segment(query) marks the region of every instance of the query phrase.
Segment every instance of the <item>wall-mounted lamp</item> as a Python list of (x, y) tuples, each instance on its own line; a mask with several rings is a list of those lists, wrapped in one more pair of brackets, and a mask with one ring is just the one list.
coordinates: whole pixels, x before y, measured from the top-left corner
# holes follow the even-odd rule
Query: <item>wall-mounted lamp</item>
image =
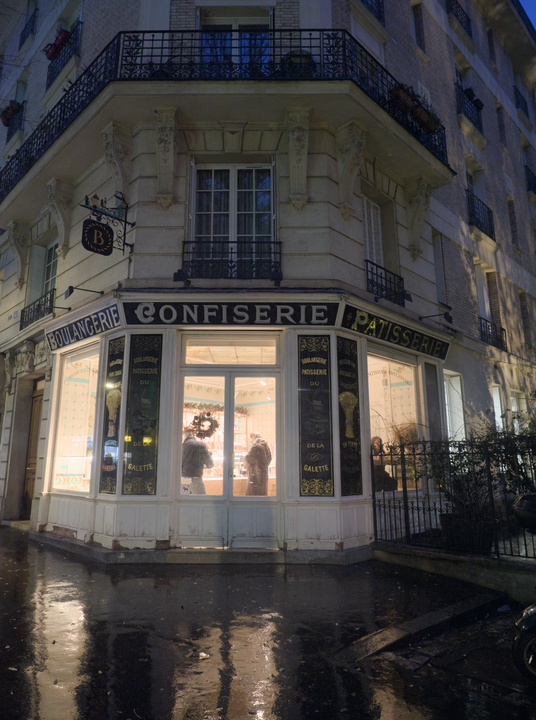
[(67, 311), (71, 311), (71, 307), (53, 306), (54, 311), (55, 310), (58, 309), (62, 309)]
[(105, 294), (104, 293), (104, 291), (97, 291), (80, 287), (76, 286), (68, 286), (68, 288), (66, 289), (64, 297), (67, 299), (72, 295), (75, 289), (93, 293), (101, 295)]
[(419, 320), (422, 320), (428, 318), (438, 317), (442, 317), (448, 322), (446, 323), (452, 324), (453, 320), (452, 316), (449, 312), (445, 312), (443, 313), (439, 313), (426, 316), (419, 316)]

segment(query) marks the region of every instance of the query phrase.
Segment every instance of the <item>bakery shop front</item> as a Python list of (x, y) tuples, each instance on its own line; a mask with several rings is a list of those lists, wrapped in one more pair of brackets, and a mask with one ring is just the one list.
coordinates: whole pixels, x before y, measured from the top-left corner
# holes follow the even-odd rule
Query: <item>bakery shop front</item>
[(351, 561), (367, 557), (373, 536), (369, 448), (372, 435), (388, 441), (400, 426), (421, 432), (439, 423), (442, 371), (449, 340), (415, 322), (398, 323), (396, 314), (341, 294), (265, 294), (243, 303), (234, 295), (122, 293), (58, 318), (47, 327), (46, 338), (54, 357), (48, 426), (48, 457), (34, 523), (42, 532), (122, 551), (189, 548), (264, 549), (343, 554)]

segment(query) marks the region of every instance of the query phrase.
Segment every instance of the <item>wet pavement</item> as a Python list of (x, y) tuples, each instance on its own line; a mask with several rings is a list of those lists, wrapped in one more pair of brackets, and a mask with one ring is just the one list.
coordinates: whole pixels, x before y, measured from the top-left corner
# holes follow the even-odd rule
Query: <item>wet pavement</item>
[[(3, 526), (0, 535), (0, 720), (299, 720), (347, 718), (352, 720), (502, 718), (529, 720), (536, 718), (532, 689), (515, 677), (506, 643), (498, 657), (484, 646), (480, 649), (498, 679), (471, 676), (463, 666), (467, 658), (451, 654), (486, 636), (495, 650), (499, 636), (507, 635), (515, 607), (459, 628), (454, 620), (444, 633), (351, 662), (340, 662), (341, 653), (355, 646), (371, 633), (405, 623), (479, 595), (482, 589), (467, 583), (373, 560), (348, 567), (312, 566), (99, 566), (28, 541), (26, 533)], [(514, 676), (510, 684), (503, 682), (507, 666)]]

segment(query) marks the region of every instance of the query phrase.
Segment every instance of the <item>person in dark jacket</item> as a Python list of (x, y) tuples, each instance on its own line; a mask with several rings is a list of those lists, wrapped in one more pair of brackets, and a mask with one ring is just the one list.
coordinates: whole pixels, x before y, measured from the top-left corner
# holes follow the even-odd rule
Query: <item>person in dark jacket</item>
[(268, 475), (268, 469), (272, 458), (268, 443), (258, 434), (252, 433), (249, 438), (254, 442), (249, 452), (244, 458), (244, 462), (247, 468), (248, 480), (246, 495), (254, 495), (263, 496), (267, 495)]
[(206, 494), (206, 489), (202, 478), (203, 474), (204, 468), (211, 468), (215, 465), (212, 456), (204, 442), (196, 438), (191, 430), (186, 430), (182, 446), (182, 477), (191, 477), (191, 494)]

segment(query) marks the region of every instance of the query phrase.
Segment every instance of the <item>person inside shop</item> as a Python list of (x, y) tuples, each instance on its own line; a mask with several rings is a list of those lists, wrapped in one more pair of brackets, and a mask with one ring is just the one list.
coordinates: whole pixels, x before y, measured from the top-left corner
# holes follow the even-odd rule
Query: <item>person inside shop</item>
[(190, 494), (206, 494), (206, 489), (203, 480), (203, 476), (204, 468), (211, 468), (215, 465), (211, 454), (203, 441), (195, 437), (193, 428), (185, 428), (182, 447), (182, 476), (191, 478)]
[(250, 438), (252, 445), (250, 450), (243, 460), (246, 466), (248, 480), (247, 484), (246, 495), (252, 495), (263, 496), (267, 495), (268, 477), (268, 470), (272, 457), (270, 449), (267, 442), (257, 433), (251, 433)]
[(382, 439), (378, 436), (376, 436), (371, 439), (371, 445), (373, 460), (373, 468), (374, 488), (375, 492), (386, 491), (397, 491), (397, 481), (385, 470), (383, 457), (384, 453)]

